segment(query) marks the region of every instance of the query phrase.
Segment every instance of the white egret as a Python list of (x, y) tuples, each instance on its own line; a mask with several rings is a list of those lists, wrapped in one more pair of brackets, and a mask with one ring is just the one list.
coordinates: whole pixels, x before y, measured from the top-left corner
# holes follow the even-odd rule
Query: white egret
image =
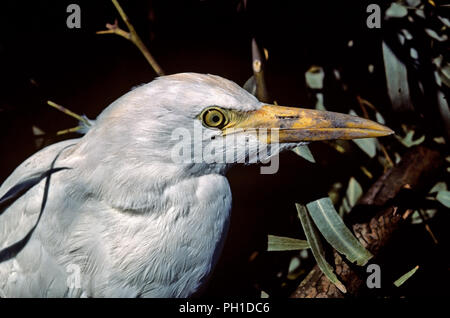
[[(268, 157), (302, 143), (316, 140), (376, 137), (391, 134), (391, 130), (374, 122), (352, 116), (329, 112), (263, 104), (236, 84), (218, 76), (184, 73), (159, 78), (152, 82), (138, 87), (121, 97), (102, 112), (88, 132), (82, 138), (65, 141), (46, 147), (29, 158), (16, 169), (0, 188), (0, 297), (186, 297), (195, 293), (208, 277), (218, 258), (226, 235), (231, 205), (231, 192), (225, 173), (232, 163), (243, 159), (236, 155), (231, 162), (208, 162), (194, 150), (190, 161), (175, 161), (173, 149), (181, 142), (172, 134), (178, 129), (191, 134), (188, 150), (200, 145), (205, 149), (215, 149), (216, 154), (242, 153), (246, 158), (258, 156), (259, 146), (269, 145)], [(279, 141), (269, 136), (246, 139), (248, 148), (240, 142), (226, 143), (227, 139), (248, 134), (251, 130), (276, 129)], [(195, 127), (200, 129), (200, 138), (195, 138)]]

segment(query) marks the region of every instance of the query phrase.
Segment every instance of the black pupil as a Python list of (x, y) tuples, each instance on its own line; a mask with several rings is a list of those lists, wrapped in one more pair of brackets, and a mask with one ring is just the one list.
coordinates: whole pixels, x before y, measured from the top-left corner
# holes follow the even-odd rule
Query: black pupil
[(219, 122), (220, 118), (218, 115), (214, 115), (212, 118), (212, 121), (216, 123)]

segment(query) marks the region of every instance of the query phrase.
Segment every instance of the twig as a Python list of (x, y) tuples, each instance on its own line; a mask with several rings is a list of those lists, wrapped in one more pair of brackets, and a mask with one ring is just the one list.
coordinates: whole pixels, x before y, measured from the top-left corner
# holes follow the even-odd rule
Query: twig
[(435, 245), (436, 244), (437, 246), (438, 242), (438, 241), (436, 237), (431, 229), (431, 228), (428, 223), (428, 219), (429, 218), (425, 217), (423, 210), (422, 212), (422, 209), (419, 209), (418, 211), (421, 218), (423, 222), (424, 226), (426, 230), (430, 235)]
[(368, 118), (367, 111), (366, 111), (364, 106), (368, 106), (370, 108), (375, 111), (377, 111), (376, 107), (371, 103), (367, 100), (359, 96), (356, 96), (357, 99), (362, 109), (365, 114), (366, 118)]
[(379, 144), (380, 148), (389, 164), (389, 167), (387, 168), (390, 168), (394, 166), (394, 163), (390, 157), (384, 145), (380, 142), (377, 143)]
[(68, 128), (70, 129), (61, 130), (56, 133), (56, 135), (60, 135), (76, 132), (83, 128), (83, 126), (76, 126), (78, 127)]
[(116, 34), (125, 38), (130, 41), (137, 46), (155, 72), (160, 76), (166, 75), (162, 69), (151, 54), (135, 30), (134, 26), (130, 22), (128, 17), (120, 5), (117, 0), (112, 0), (115, 7), (119, 13), (122, 19), (125, 23), (129, 31), (129, 32), (122, 29), (118, 26), (118, 22), (116, 19), (114, 24), (107, 23), (105, 27), (109, 30), (97, 31), (96, 34)]
[(371, 103), (366, 100), (365, 100), (359, 96), (356, 96), (357, 99), (361, 109), (363, 113), (364, 118), (369, 119), (369, 116), (365, 106), (365, 104), (370, 105), (374, 108), (374, 107)]
[(72, 117), (83, 123), (89, 127), (91, 124), (86, 118), (77, 114), (62, 106), (51, 101), (47, 101), (47, 104), (64, 113), (67, 115)]

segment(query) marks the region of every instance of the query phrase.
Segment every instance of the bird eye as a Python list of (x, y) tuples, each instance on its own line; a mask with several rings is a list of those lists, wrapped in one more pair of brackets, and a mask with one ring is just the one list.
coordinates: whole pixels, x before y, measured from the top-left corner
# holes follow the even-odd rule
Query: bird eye
[(212, 107), (203, 111), (201, 118), (205, 126), (210, 127), (217, 128), (221, 129), (222, 128), (226, 125), (228, 121), (226, 116), (222, 110), (218, 108), (214, 107)]

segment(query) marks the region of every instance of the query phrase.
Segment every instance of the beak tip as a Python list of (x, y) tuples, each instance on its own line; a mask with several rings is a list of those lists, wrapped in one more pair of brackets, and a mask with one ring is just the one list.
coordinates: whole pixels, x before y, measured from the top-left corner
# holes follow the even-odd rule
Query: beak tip
[(395, 131), (391, 129), (386, 127), (387, 129), (386, 128), (387, 132), (386, 130), (386, 136), (394, 135), (395, 133)]

